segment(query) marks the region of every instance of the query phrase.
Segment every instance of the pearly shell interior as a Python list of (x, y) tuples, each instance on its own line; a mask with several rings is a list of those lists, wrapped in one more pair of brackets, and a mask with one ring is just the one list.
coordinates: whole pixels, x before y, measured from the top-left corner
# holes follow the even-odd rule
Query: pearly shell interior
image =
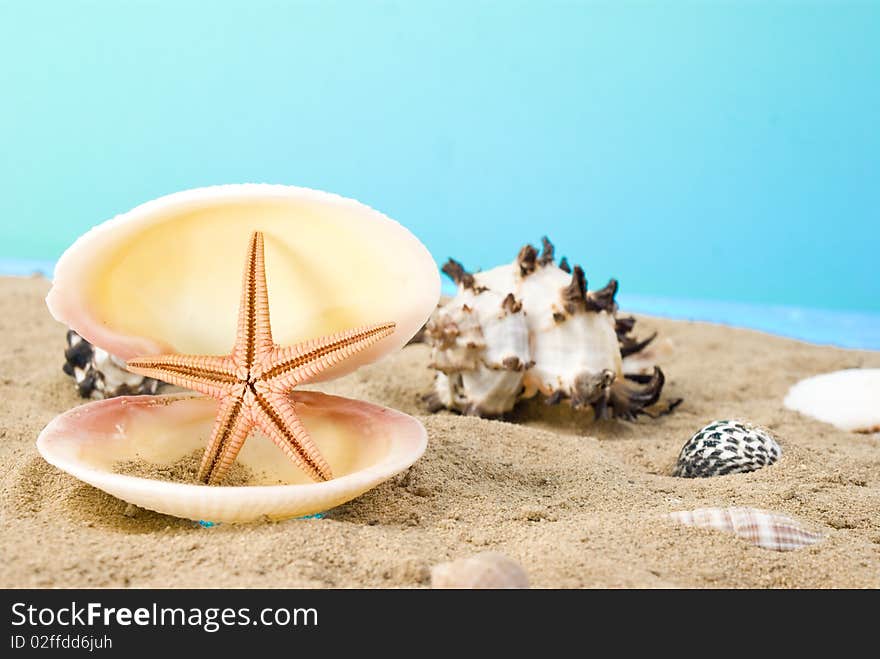
[(436, 264), (427, 249), (403, 226), (361, 203), (332, 194), (291, 186), (246, 184), (203, 188), (174, 194), (146, 203), (97, 227), (78, 239), (59, 260), (47, 302), (52, 315), (94, 344), (123, 359), (163, 353), (227, 354), (234, 342), (245, 251), (251, 232), (259, 229), (264, 235), (271, 318), (275, 342), (284, 346), (354, 327), (393, 321), (398, 324), (394, 334), (323, 374), (323, 380), (339, 377), (402, 347), (427, 319), (439, 299), (440, 281)]
[(160, 481), (113, 472), (118, 462), (138, 459), (157, 464), (170, 464), (205, 446), (218, 405), (211, 399), (187, 394), (164, 396), (111, 398), (77, 407), (55, 418), (43, 431), (37, 441), (38, 450), (49, 463), (118, 498), (144, 508), (179, 517), (216, 522), (246, 522), (269, 518), (275, 520), (322, 512), (346, 502), (409, 467), (423, 454), (427, 443), (425, 428), (416, 420), (397, 411), (351, 399), (304, 391), (294, 394), (300, 416), (337, 477), (315, 484), (268, 440), (257, 432), (247, 441), (237, 459), (258, 476), (253, 486), (211, 486)]

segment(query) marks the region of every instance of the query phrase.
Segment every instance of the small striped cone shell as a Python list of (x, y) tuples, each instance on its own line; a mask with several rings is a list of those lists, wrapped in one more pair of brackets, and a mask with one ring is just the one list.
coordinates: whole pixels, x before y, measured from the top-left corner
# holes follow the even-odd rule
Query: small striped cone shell
[(719, 476), (728, 474), (750, 472), (772, 464), (779, 458), (782, 452), (780, 446), (767, 430), (741, 421), (718, 420), (709, 424), (697, 432), (683, 447), (678, 458), (673, 475), (686, 478)]
[(709, 528), (732, 533), (736, 536), (760, 547), (777, 551), (789, 551), (799, 549), (816, 543), (822, 540), (822, 534), (806, 531), (795, 520), (779, 513), (751, 508), (732, 507), (728, 508), (704, 508), (688, 511), (670, 512), (669, 517), (683, 525)]

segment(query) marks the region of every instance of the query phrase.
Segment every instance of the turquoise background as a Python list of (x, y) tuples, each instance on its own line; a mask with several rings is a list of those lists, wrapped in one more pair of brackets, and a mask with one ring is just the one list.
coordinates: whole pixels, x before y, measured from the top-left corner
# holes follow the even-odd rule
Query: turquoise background
[(522, 244), (548, 234), (571, 260), (582, 263), (593, 286), (617, 276), (627, 294), (877, 312), (880, 304), (880, 2), (260, 2), (0, 1), (0, 254), (10, 270), (23, 259), (52, 260), (86, 228), (151, 198), (186, 188), (225, 182), (282, 182), (331, 190), (373, 205), (413, 229), (440, 262), (453, 255), (475, 269), (511, 260)]

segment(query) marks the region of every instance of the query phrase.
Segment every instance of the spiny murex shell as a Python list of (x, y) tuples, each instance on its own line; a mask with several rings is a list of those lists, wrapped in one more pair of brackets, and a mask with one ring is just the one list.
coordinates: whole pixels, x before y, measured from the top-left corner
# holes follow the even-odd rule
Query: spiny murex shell
[[(402, 226), (356, 201), (309, 189), (268, 185), (232, 185), (186, 191), (152, 201), (95, 228), (76, 241), (59, 260), (47, 302), (52, 315), (99, 348), (122, 359), (168, 353), (225, 354), (234, 343), (239, 295), (242, 251), (254, 229), (265, 235), (266, 266), (275, 343), (287, 345), (353, 327), (395, 321), (395, 333), (325, 373), (324, 380), (346, 374), (403, 346), (434, 309), (439, 295), (439, 278), (434, 261), (422, 244)], [(275, 472), (286, 485), (245, 487), (185, 485), (112, 473), (110, 458), (174, 462), (208, 440), (210, 415), (217, 409), (214, 401), (163, 396), (111, 399), (85, 405), (59, 416), (41, 433), (37, 447), (48, 462), (133, 504), (182, 517), (215, 521), (244, 521), (266, 517), (280, 518), (320, 512), (354, 497), (412, 464), (424, 452), (426, 437), (420, 422), (385, 408), (356, 401), (294, 393), (298, 405), (308, 398), (309, 410), (303, 421), (338, 477), (324, 483), (306, 483), (306, 476), (286, 468), (284, 456), (259, 433), (247, 441), (241, 460), (258, 472)], [(247, 463), (249, 445), (264, 458)]]
[(654, 334), (641, 342), (631, 336), (634, 318), (616, 316), (617, 280), (612, 280), (602, 289), (589, 292), (583, 270), (578, 265), (572, 271), (565, 259), (556, 266), (553, 245), (544, 237), (541, 256), (532, 245), (525, 245), (513, 263), (476, 273), (467, 272), (462, 265), (451, 259), (442, 269), (458, 284), (458, 295), (436, 310), (426, 327), (425, 335), (432, 348), (432, 367), (437, 370), (433, 391), (425, 397), (433, 411), (445, 408), (468, 414), (497, 416), (511, 410), (519, 399), (531, 397), (540, 391), (552, 404), (567, 398), (573, 407), (592, 406), (597, 418), (620, 417), (630, 419), (658, 401), (665, 380), (661, 370), (634, 357), (654, 339)]
[(520, 564), (503, 554), (496, 552), (484, 552), (470, 557), (436, 565), (431, 569), (431, 586), (436, 589), (524, 589), (529, 587), (527, 574)]
[(768, 430), (746, 422), (731, 420), (719, 420), (711, 423), (700, 430), (682, 447), (673, 475), (686, 478), (719, 476), (728, 474), (750, 472), (775, 463), (782, 453), (781, 448)]
[(880, 369), (847, 369), (814, 376), (801, 381), (791, 387), (784, 401), (785, 407), (848, 431), (865, 433), (880, 432)]
[(83, 398), (100, 399), (126, 395), (156, 394), (161, 383), (155, 379), (138, 375), (128, 371), (121, 360), (101, 349), (94, 346), (72, 330), (68, 330), (66, 337), (67, 347), (64, 354), (66, 360), (62, 371), (74, 378), (79, 395)]
[(738, 537), (760, 547), (777, 551), (788, 551), (802, 548), (816, 543), (822, 540), (822, 535), (808, 531), (792, 518), (779, 513), (751, 508), (732, 507), (728, 508), (703, 508), (690, 511), (681, 511), (669, 513), (669, 517), (682, 524), (732, 533)]

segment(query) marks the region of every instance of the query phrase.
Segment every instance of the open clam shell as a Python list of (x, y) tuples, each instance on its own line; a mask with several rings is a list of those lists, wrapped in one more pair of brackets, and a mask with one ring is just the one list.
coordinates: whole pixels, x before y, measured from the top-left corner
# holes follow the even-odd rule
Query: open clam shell
[(408, 230), (384, 215), (356, 201), (320, 191), (281, 185), (243, 184), (194, 189), (158, 198), (104, 223), (80, 237), (60, 258), (47, 302), (52, 315), (98, 347), (122, 359), (170, 353), (226, 354), (234, 342), (240, 291), (242, 250), (254, 230), (264, 234), (274, 342), (285, 345), (359, 326), (396, 322), (395, 333), (322, 374), (324, 380), (339, 377), (402, 347), (416, 333), (436, 306), (440, 290), (439, 272), (429, 252)]
[(236, 486), (210, 486), (154, 480), (115, 472), (118, 463), (137, 459), (157, 464), (170, 464), (204, 447), (216, 412), (216, 402), (209, 398), (180, 395), (121, 397), (85, 404), (56, 417), (43, 431), (37, 441), (38, 450), (49, 463), (110, 494), (135, 505), (178, 517), (216, 522), (244, 522), (265, 519), (283, 519), (322, 512), (350, 500), (409, 467), (422, 455), (426, 446), (426, 431), (419, 421), (397, 411), (351, 399), (304, 391), (293, 395), (297, 410), (337, 477), (325, 482), (312, 483), (307, 475), (283, 457), (267, 438), (255, 434), (245, 445), (237, 459), (253, 473), (255, 485)]
[[(427, 249), (404, 227), (364, 204), (327, 193), (288, 186), (246, 184), (190, 190), (157, 199), (102, 224), (78, 239), (59, 260), (47, 302), (51, 314), (98, 348), (123, 360), (162, 354), (224, 355), (236, 344), (242, 250), (252, 237), (260, 236), (259, 279), (268, 285), (269, 314), (273, 344), (291, 346), (359, 327), (375, 325), (394, 329), (375, 343), (339, 362), (329, 361), (309, 382), (340, 377), (403, 346), (428, 318), (440, 294), (439, 272)], [(427, 436), (419, 421), (392, 410), (348, 399), (298, 392), (291, 395), (296, 415), (335, 477), (315, 484), (264, 437), (250, 437), (237, 459), (256, 476), (256, 485), (213, 487), (117, 474), (118, 463), (135, 459), (161, 465), (178, 465), (206, 446), (218, 404), (209, 398), (161, 396), (115, 399), (79, 407), (54, 419), (38, 438), (38, 448), (47, 461), (84, 481), (133, 504), (172, 515), (212, 521), (248, 521), (266, 517), (274, 519), (317, 513), (349, 500), (411, 465), (424, 451)], [(257, 274), (253, 269), (248, 280), (253, 288)]]

